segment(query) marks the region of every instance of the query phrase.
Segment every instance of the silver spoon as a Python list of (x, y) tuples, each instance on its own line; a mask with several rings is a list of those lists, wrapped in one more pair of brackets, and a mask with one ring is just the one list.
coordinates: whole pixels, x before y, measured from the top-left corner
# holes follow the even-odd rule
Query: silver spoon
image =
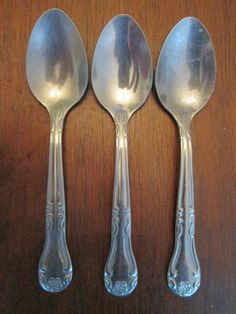
[(58, 292), (64, 290), (69, 284), (72, 278), (72, 265), (66, 241), (65, 228), (65, 202), (63, 172), (62, 153), (62, 135), (64, 118), (71, 107), (79, 101), (84, 93), (88, 82), (88, 69), (86, 53), (79, 33), (72, 21), (64, 12), (58, 9), (52, 9), (44, 13), (38, 20), (33, 29), (30, 37), (27, 51), (26, 66), (26, 70), (28, 83), (32, 92), (39, 101), (45, 106), (49, 113), (51, 122), (50, 143), (50, 150), (48, 174), (48, 181), (46, 207), (46, 238), (38, 269), (39, 281), (42, 288), (50, 292)]
[(157, 66), (155, 82), (156, 87), (160, 100), (165, 108), (173, 115), (179, 127), (181, 146), (181, 154), (180, 173), (177, 206), (175, 236), (175, 245), (167, 276), (169, 288), (176, 294), (182, 297), (188, 297), (195, 293), (200, 284), (200, 268), (198, 258), (196, 253), (194, 235), (195, 224), (194, 211), (194, 199), (192, 165), (192, 150), (190, 130), (190, 125), (193, 117), (208, 101), (213, 91), (215, 80), (215, 73), (216, 69), (214, 49), (209, 35), (206, 29), (200, 21), (195, 18), (189, 17), (181, 20), (171, 31), (165, 41), (161, 51)]
[(129, 15), (120, 15), (115, 17), (107, 24), (99, 38), (94, 53), (92, 67), (92, 83), (94, 91), (99, 101), (108, 111), (114, 120), (116, 129), (116, 155), (113, 200), (112, 218), (111, 245), (109, 255), (105, 267), (104, 275), (105, 287), (112, 294), (118, 296), (124, 296), (129, 294), (133, 291), (137, 284), (138, 273), (135, 259), (133, 253), (131, 243), (131, 211), (128, 164), (127, 127), (129, 118), (145, 101), (150, 91), (152, 83), (152, 66), (150, 53), (146, 39), (139, 25)]

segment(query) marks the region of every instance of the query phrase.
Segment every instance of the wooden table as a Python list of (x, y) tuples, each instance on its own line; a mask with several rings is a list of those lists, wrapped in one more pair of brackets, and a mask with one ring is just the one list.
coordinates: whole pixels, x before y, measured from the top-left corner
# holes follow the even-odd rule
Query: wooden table
[[(236, 64), (236, 30), (235, 26), (236, 2), (228, 0), (139, 0), (95, 1), (1, 0), (0, 5), (0, 155), (1, 212), (0, 227), (0, 313), (83, 313), (90, 314), (143, 313), (217, 313), (221, 314), (236, 313), (236, 120), (236, 90), (235, 86)], [(132, 242), (139, 269), (139, 286), (132, 295), (126, 298), (115, 298), (106, 292), (103, 285), (103, 271), (110, 244), (110, 228), (114, 165), (114, 125), (107, 112), (98, 104), (90, 84), (81, 103), (72, 110), (66, 120), (64, 138), (64, 165), (67, 206), (67, 237), (74, 268), (73, 281), (67, 290), (59, 294), (48, 294), (39, 288), (37, 276), (37, 267), (44, 240), (44, 212), (47, 176), (49, 133), (49, 118), (46, 112), (31, 94), (25, 78), (25, 55), (28, 38), (36, 20), (44, 10), (58, 6), (71, 17), (79, 29), (87, 51), (90, 66), (97, 39), (105, 24), (115, 15), (122, 13), (130, 14), (141, 25), (148, 39), (155, 67), (162, 43), (167, 34), (177, 21), (186, 16), (194, 16), (202, 20), (211, 34), (217, 56), (217, 79), (214, 93), (208, 105), (196, 118), (192, 126), (196, 219), (196, 243), (202, 271), (202, 281), (199, 293), (188, 299), (180, 299), (169, 292), (166, 282), (166, 273), (173, 245), (175, 208), (179, 167), (179, 140), (176, 124), (159, 104), (154, 87), (147, 102), (131, 119), (129, 133), (129, 155), (133, 218)]]

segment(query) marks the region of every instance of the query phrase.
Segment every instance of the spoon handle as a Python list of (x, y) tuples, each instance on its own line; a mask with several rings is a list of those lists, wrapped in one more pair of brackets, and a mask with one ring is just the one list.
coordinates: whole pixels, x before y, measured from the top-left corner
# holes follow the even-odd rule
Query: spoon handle
[(51, 122), (50, 145), (49, 159), (48, 176), (47, 196), (46, 205), (46, 237), (42, 254), (39, 263), (38, 275), (40, 284), (43, 289), (49, 292), (59, 292), (65, 289), (69, 284), (72, 278), (72, 265), (66, 241), (65, 230), (65, 206), (64, 183), (63, 173), (62, 152), (62, 136), (64, 116), (62, 112), (58, 111), (52, 111), (50, 114)]
[(116, 151), (115, 172), (113, 196), (112, 223), (111, 238), (111, 245), (109, 255), (105, 266), (104, 279), (106, 289), (112, 294), (116, 296), (125, 296), (131, 293), (135, 288), (137, 284), (138, 275), (136, 263), (133, 252), (131, 242), (131, 212), (130, 195), (129, 180), (128, 159), (127, 130), (128, 116), (125, 111), (120, 110), (115, 114), (116, 134)]
[(190, 130), (190, 124), (185, 125), (179, 124), (181, 148), (181, 152), (180, 173), (178, 195), (176, 215), (175, 238), (175, 244), (173, 254), (170, 263), (167, 276), (169, 288), (177, 295), (183, 297), (188, 297), (195, 293), (200, 284), (200, 267), (195, 247), (194, 231), (195, 227), (194, 204), (193, 178), (192, 163), (192, 150)]

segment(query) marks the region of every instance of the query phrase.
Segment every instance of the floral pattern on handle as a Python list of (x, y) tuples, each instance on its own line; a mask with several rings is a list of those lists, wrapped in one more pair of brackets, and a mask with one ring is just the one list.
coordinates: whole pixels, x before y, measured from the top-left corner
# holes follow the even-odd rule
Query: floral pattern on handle
[(200, 285), (200, 266), (196, 252), (194, 234), (195, 225), (194, 204), (193, 178), (192, 165), (192, 151), (190, 129), (190, 125), (186, 126), (181, 124), (179, 126), (180, 131), (181, 151), (181, 155), (180, 174), (178, 195), (176, 215), (175, 244), (173, 254), (170, 263), (167, 276), (169, 288), (177, 295), (183, 297), (188, 297), (195, 293)]
[(125, 296), (131, 293), (135, 288), (137, 284), (138, 275), (136, 262), (133, 253), (131, 241), (131, 212), (129, 180), (128, 163), (127, 131), (128, 116), (126, 111), (120, 110), (115, 114), (116, 132), (116, 154), (115, 173), (113, 197), (112, 224), (111, 237), (111, 245), (109, 255), (105, 266), (104, 279), (106, 289), (112, 294), (116, 296)]
[(69, 284), (72, 278), (72, 265), (66, 241), (66, 230), (65, 221), (66, 217), (64, 187), (62, 155), (62, 136), (64, 115), (62, 112), (52, 111), (50, 113), (51, 121), (50, 144), (48, 176), (47, 198), (46, 207), (46, 237), (42, 254), (39, 263), (39, 283), (43, 289), (49, 292), (59, 292), (65, 289)]

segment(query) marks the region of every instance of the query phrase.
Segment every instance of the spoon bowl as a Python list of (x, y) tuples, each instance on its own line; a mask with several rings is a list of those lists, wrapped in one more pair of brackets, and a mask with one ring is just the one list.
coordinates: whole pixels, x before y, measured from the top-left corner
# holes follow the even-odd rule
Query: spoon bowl
[(92, 83), (94, 91), (99, 101), (110, 113), (114, 117), (116, 112), (120, 110), (125, 110), (129, 116), (144, 103), (150, 91), (152, 83), (152, 69), (150, 52), (146, 43), (146, 39), (144, 33), (135, 21), (129, 15), (120, 15), (115, 17), (106, 25), (99, 38), (94, 53), (92, 67)]
[(116, 296), (125, 296), (131, 293), (137, 285), (138, 275), (137, 267), (132, 248), (131, 241), (131, 211), (129, 183), (128, 160), (128, 144), (127, 139), (128, 125), (128, 121), (130, 117), (145, 101), (150, 91), (152, 84), (152, 69), (150, 52), (147, 43), (146, 39), (139, 25), (129, 15), (119, 15), (112, 19), (105, 27), (98, 40), (93, 57), (92, 70), (92, 83), (94, 91), (99, 101), (109, 112), (114, 120), (116, 128), (116, 154), (112, 217), (111, 244), (110, 250), (105, 267), (104, 276), (104, 280), (107, 291)]
[(47, 11), (39, 18), (32, 31), (28, 44), (26, 60), (26, 72), (28, 83), (33, 94), (49, 111), (54, 107), (57, 109), (68, 109), (78, 102), (84, 93), (87, 85), (88, 77), (88, 69), (86, 53), (82, 40), (78, 31), (71, 19), (62, 11), (58, 9), (52, 9)]
[(83, 95), (87, 85), (88, 79), (88, 70), (87, 59), (85, 49), (79, 33), (72, 21), (64, 12), (58, 9), (52, 9), (45, 12), (38, 20), (33, 29), (29, 40), (26, 59), (26, 73), (29, 86), (35, 97), (45, 106), (49, 113), (51, 122), (50, 141), (50, 151), (48, 173), (48, 180), (46, 206), (46, 237), (42, 254), (39, 263), (38, 275), (40, 284), (43, 289), (49, 292), (59, 292), (65, 289), (69, 284), (72, 278), (72, 265), (66, 241), (65, 204), (62, 153), (62, 136), (64, 119), (69, 109), (79, 101)]
[(198, 19), (192, 17), (188, 17), (181, 20), (171, 31), (167, 37), (161, 50), (157, 66), (155, 81), (156, 88), (160, 100), (165, 108), (177, 119), (184, 114), (191, 118), (207, 103), (213, 91), (215, 83), (215, 56), (213, 46), (209, 35), (206, 29)]

